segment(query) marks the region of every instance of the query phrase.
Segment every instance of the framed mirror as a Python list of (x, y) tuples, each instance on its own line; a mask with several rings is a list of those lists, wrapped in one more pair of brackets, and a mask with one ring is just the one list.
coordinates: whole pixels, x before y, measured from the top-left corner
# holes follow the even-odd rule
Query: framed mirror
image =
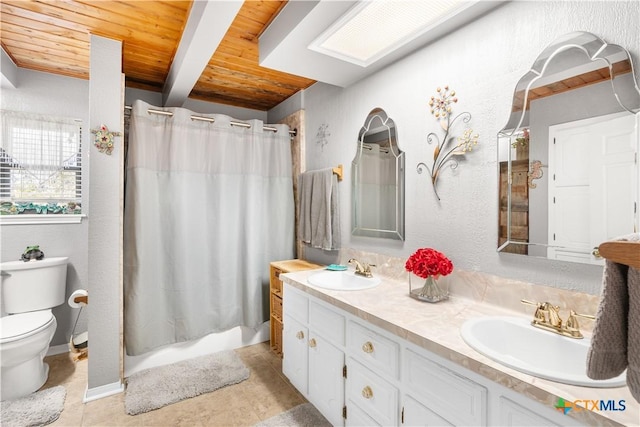
[(540, 54), (529, 71), (518, 82), (514, 92), (512, 109), (507, 124), (498, 134), (499, 194), (499, 226), (498, 251), (591, 264), (603, 264), (596, 249), (600, 243), (638, 230), (639, 171), (637, 160), (639, 137), (640, 95), (630, 55), (623, 47), (609, 44), (591, 33), (573, 32), (558, 39)]
[(404, 153), (398, 148), (397, 131), (394, 121), (380, 108), (376, 108), (368, 114), (358, 136), (358, 145), (355, 157), (352, 163), (352, 235), (404, 240), (405, 233), (404, 226), (404, 190), (405, 158)]

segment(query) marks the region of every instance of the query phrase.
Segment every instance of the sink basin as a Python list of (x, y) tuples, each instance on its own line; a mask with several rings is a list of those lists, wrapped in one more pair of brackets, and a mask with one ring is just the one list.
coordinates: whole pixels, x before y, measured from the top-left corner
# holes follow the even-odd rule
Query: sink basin
[(369, 289), (378, 286), (382, 280), (376, 277), (368, 278), (360, 275), (356, 275), (354, 271), (334, 271), (326, 270), (314, 274), (308, 277), (308, 282), (312, 285), (322, 288), (334, 290), (344, 290), (348, 291)]
[(526, 318), (501, 316), (471, 319), (465, 322), (461, 329), (462, 338), (473, 349), (497, 362), (514, 369), (537, 377), (566, 384), (590, 387), (618, 387), (626, 385), (626, 373), (608, 380), (593, 380), (586, 376), (586, 359), (590, 343), (590, 339), (572, 339), (533, 327)]

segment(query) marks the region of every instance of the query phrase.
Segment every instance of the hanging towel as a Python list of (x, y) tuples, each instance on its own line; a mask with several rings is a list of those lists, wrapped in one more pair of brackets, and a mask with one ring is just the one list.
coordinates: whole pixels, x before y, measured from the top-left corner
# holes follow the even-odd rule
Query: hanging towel
[(333, 172), (332, 168), (306, 172), (300, 175), (298, 184), (300, 205), (299, 230), (300, 240), (314, 248), (320, 248), (324, 250), (336, 250), (340, 248), (341, 232), (340, 228), (338, 182), (337, 176)]
[[(590, 347), (587, 357), (587, 376), (593, 379), (609, 379), (621, 374), (627, 368), (627, 384), (634, 398), (640, 402), (640, 270), (605, 259), (605, 265), (603, 275), (603, 287)], [(640, 241), (640, 234), (635, 233), (615, 240)]]

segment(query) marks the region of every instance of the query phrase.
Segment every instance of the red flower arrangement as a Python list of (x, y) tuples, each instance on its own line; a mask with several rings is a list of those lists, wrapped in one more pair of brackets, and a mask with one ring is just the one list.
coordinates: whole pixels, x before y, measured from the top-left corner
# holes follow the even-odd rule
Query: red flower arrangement
[(453, 271), (453, 264), (445, 255), (438, 251), (431, 248), (420, 248), (406, 260), (405, 268), (406, 270), (413, 273), (418, 276), (425, 279), (430, 276), (434, 276), (436, 278), (440, 276), (445, 276), (449, 274)]

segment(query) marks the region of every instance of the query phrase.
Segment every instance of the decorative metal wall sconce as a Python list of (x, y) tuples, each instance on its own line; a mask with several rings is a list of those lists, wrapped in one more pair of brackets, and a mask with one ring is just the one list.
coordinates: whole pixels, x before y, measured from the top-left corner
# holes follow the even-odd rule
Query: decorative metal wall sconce
[(444, 89), (437, 87), (437, 95), (430, 98), (429, 105), (431, 108), (430, 112), (436, 119), (445, 132), (441, 141), (435, 132), (430, 132), (427, 137), (427, 142), (430, 144), (435, 143), (432, 166), (430, 167), (423, 162), (418, 163), (417, 167), (417, 171), (420, 175), (425, 168), (430, 174), (432, 183), (436, 197), (440, 200), (437, 190), (437, 182), (441, 168), (449, 161), (451, 170), (457, 168), (458, 162), (453, 156), (462, 156), (467, 152), (472, 151), (473, 146), (477, 144), (479, 135), (473, 132), (472, 128), (467, 128), (461, 136), (457, 138), (457, 143), (454, 143), (455, 137), (450, 135), (451, 129), (458, 119), (462, 119), (463, 123), (468, 123), (471, 119), (471, 114), (467, 112), (463, 112), (452, 118), (452, 105), (458, 101), (454, 90), (449, 91), (449, 87), (444, 85)]

